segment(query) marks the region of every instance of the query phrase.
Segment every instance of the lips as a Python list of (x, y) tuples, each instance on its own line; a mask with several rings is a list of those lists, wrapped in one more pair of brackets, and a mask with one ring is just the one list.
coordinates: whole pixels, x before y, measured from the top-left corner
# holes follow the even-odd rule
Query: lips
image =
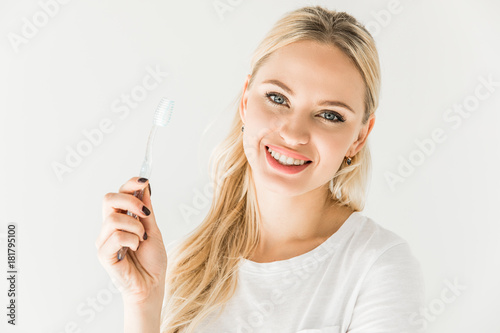
[(274, 151), (278, 153), (282, 154), (288, 157), (291, 157), (295, 159), (303, 160), (307, 162), (312, 162), (309, 158), (305, 156), (295, 152), (282, 147), (271, 145), (265, 145), (266, 149), (270, 148)]
[(309, 161), (304, 163), (300, 165), (283, 165), (272, 156), (268, 149), (266, 149), (265, 154), (268, 165), (274, 170), (280, 174), (284, 174), (292, 176), (293, 175), (299, 174), (311, 165), (312, 161)]

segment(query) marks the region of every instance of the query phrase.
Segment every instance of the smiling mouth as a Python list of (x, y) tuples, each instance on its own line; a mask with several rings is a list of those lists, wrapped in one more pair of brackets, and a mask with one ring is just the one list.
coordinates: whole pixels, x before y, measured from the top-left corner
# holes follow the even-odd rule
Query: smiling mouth
[[(282, 164), (281, 161), (278, 160), (272, 156), (272, 155), (269, 151), (269, 147), (267, 146), (265, 146), (266, 152), (267, 154), (271, 155), (271, 157), (280, 163), (280, 164), (284, 165), (286, 164)], [(301, 165), (309, 164), (313, 162), (310, 160), (303, 160), (306, 161), (302, 164)], [(295, 165), (289, 165), (292, 166), (297, 166)]]

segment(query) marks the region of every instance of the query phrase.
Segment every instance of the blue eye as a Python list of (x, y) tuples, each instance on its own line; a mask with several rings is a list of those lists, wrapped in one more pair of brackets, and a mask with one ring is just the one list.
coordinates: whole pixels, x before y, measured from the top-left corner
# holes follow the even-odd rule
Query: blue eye
[[(284, 96), (280, 94), (271, 92), (266, 92), (266, 96), (268, 101), (271, 101), (271, 104), (276, 105), (286, 105), (279, 102), (280, 100), (283, 102), (286, 100)], [(272, 99), (271, 96), (277, 97), (278, 101)]]
[[(270, 105), (277, 107), (282, 106), (286, 106), (289, 104), (284, 104), (282, 103), (286, 101), (286, 97), (281, 94), (273, 92), (266, 92), (265, 94), (267, 103), (268, 102), (272, 104)], [(321, 117), (328, 122), (336, 123), (340, 122), (344, 122), (345, 120), (341, 115), (335, 112), (323, 112), (322, 115), (327, 115), (331, 117)], [(276, 97), (276, 99), (270, 98), (272, 97)]]
[[(330, 112), (324, 112), (321, 114), (327, 115), (332, 117), (330, 118), (323, 118), (326, 120), (332, 122), (344, 122), (345, 120), (342, 116), (336, 113)], [(335, 120), (335, 118), (337, 119), (339, 120)]]

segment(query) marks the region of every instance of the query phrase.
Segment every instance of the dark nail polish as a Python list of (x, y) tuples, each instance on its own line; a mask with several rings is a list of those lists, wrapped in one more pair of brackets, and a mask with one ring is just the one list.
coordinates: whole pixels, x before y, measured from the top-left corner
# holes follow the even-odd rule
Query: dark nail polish
[(149, 216), (151, 212), (150, 211), (146, 206), (143, 206), (142, 210), (146, 216)]
[(140, 183), (144, 183), (149, 179), (145, 178), (139, 178), (138, 181)]
[(151, 190), (150, 183), (148, 183), (148, 187), (150, 196), (151, 196)]
[(118, 261), (121, 261), (123, 259), (122, 254), (121, 252), (118, 252), (117, 257)]
[(148, 237), (146, 231), (143, 236), (143, 237), (145, 241)]

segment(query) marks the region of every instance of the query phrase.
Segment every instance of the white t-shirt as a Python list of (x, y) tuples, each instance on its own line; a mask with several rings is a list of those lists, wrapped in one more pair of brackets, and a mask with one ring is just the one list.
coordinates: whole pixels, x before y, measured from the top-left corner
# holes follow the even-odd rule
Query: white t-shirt
[(196, 333), (248, 333), (252, 332), (267, 333), (395, 333), (418, 332), (422, 327), (418, 325), (419, 310), (423, 307), (425, 288), (420, 263), (413, 255), (407, 242), (395, 233), (384, 228), (360, 212), (354, 212), (335, 233), (313, 250), (293, 258), (266, 263), (259, 263), (244, 259), (238, 271), (238, 284), (235, 295), (230, 299), (221, 315), (217, 318), (218, 311), (208, 316), (197, 329)]

